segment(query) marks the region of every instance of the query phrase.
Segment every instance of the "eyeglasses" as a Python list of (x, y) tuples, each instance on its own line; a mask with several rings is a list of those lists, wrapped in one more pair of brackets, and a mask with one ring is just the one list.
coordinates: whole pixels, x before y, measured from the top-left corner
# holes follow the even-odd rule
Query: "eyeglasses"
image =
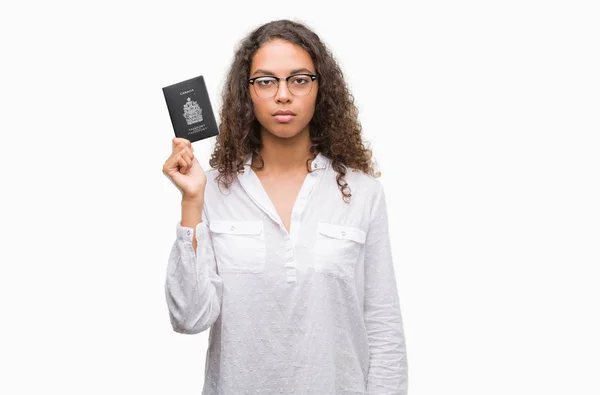
[(256, 95), (261, 98), (271, 98), (275, 96), (278, 91), (280, 80), (285, 80), (289, 91), (295, 96), (303, 96), (307, 95), (312, 91), (313, 81), (318, 79), (319, 75), (303, 74), (295, 74), (284, 78), (269, 76), (264, 76), (251, 78), (247, 81), (253, 85)]

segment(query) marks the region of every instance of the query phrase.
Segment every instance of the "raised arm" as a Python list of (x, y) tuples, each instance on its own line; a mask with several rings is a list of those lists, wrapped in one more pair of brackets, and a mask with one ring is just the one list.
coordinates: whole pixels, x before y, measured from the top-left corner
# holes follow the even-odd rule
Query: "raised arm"
[(173, 138), (172, 143), (172, 152), (163, 165), (163, 173), (182, 192), (182, 218), (177, 225), (176, 238), (169, 256), (165, 286), (166, 300), (173, 329), (178, 333), (194, 334), (204, 331), (216, 321), (220, 313), (222, 297), (222, 281), (217, 273), (216, 262), (210, 232), (205, 223), (207, 219), (204, 201), (207, 180), (206, 175), (194, 155), (190, 141), (183, 138)]
[[(200, 222), (194, 226), (189, 220), (190, 216), (185, 214), (186, 210), (191, 210), (193, 219), (193, 208), (182, 205), (182, 219), (177, 225), (177, 235), (169, 256), (165, 287), (166, 299), (171, 323), (174, 330), (179, 333), (190, 334), (200, 333), (210, 327), (217, 319), (221, 311), (222, 293), (222, 281), (217, 272), (215, 257), (210, 232), (205, 222)], [(201, 214), (199, 221), (206, 217), (201, 207), (196, 209)], [(194, 239), (197, 243), (197, 247), (192, 246)]]

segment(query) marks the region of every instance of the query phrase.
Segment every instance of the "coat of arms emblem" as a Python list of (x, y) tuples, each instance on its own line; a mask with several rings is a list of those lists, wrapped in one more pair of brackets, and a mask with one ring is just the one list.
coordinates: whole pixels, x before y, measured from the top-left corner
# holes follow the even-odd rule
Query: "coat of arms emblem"
[(188, 97), (186, 102), (183, 107), (184, 111), (183, 114), (186, 120), (188, 126), (189, 125), (200, 122), (203, 120), (202, 112), (202, 108), (198, 104), (197, 102), (192, 100)]

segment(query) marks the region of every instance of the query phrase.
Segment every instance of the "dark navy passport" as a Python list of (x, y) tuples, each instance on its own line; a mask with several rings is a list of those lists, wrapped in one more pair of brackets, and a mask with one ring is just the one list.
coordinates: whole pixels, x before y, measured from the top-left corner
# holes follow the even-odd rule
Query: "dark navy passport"
[(180, 137), (185, 138), (192, 142), (214, 136), (218, 134), (218, 129), (203, 76), (199, 76), (194, 78), (167, 86), (162, 88), (176, 137)]

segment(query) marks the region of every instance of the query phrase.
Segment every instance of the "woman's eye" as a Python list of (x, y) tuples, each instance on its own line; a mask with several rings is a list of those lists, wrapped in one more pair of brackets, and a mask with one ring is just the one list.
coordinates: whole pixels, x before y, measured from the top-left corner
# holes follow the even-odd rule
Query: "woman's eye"
[(308, 83), (309, 78), (307, 77), (297, 77), (293, 79), (293, 83), (296, 84), (302, 85)]
[(273, 83), (273, 80), (267, 79), (265, 80), (259, 80), (257, 81), (259, 85), (263, 86), (267, 86), (271, 83)]

